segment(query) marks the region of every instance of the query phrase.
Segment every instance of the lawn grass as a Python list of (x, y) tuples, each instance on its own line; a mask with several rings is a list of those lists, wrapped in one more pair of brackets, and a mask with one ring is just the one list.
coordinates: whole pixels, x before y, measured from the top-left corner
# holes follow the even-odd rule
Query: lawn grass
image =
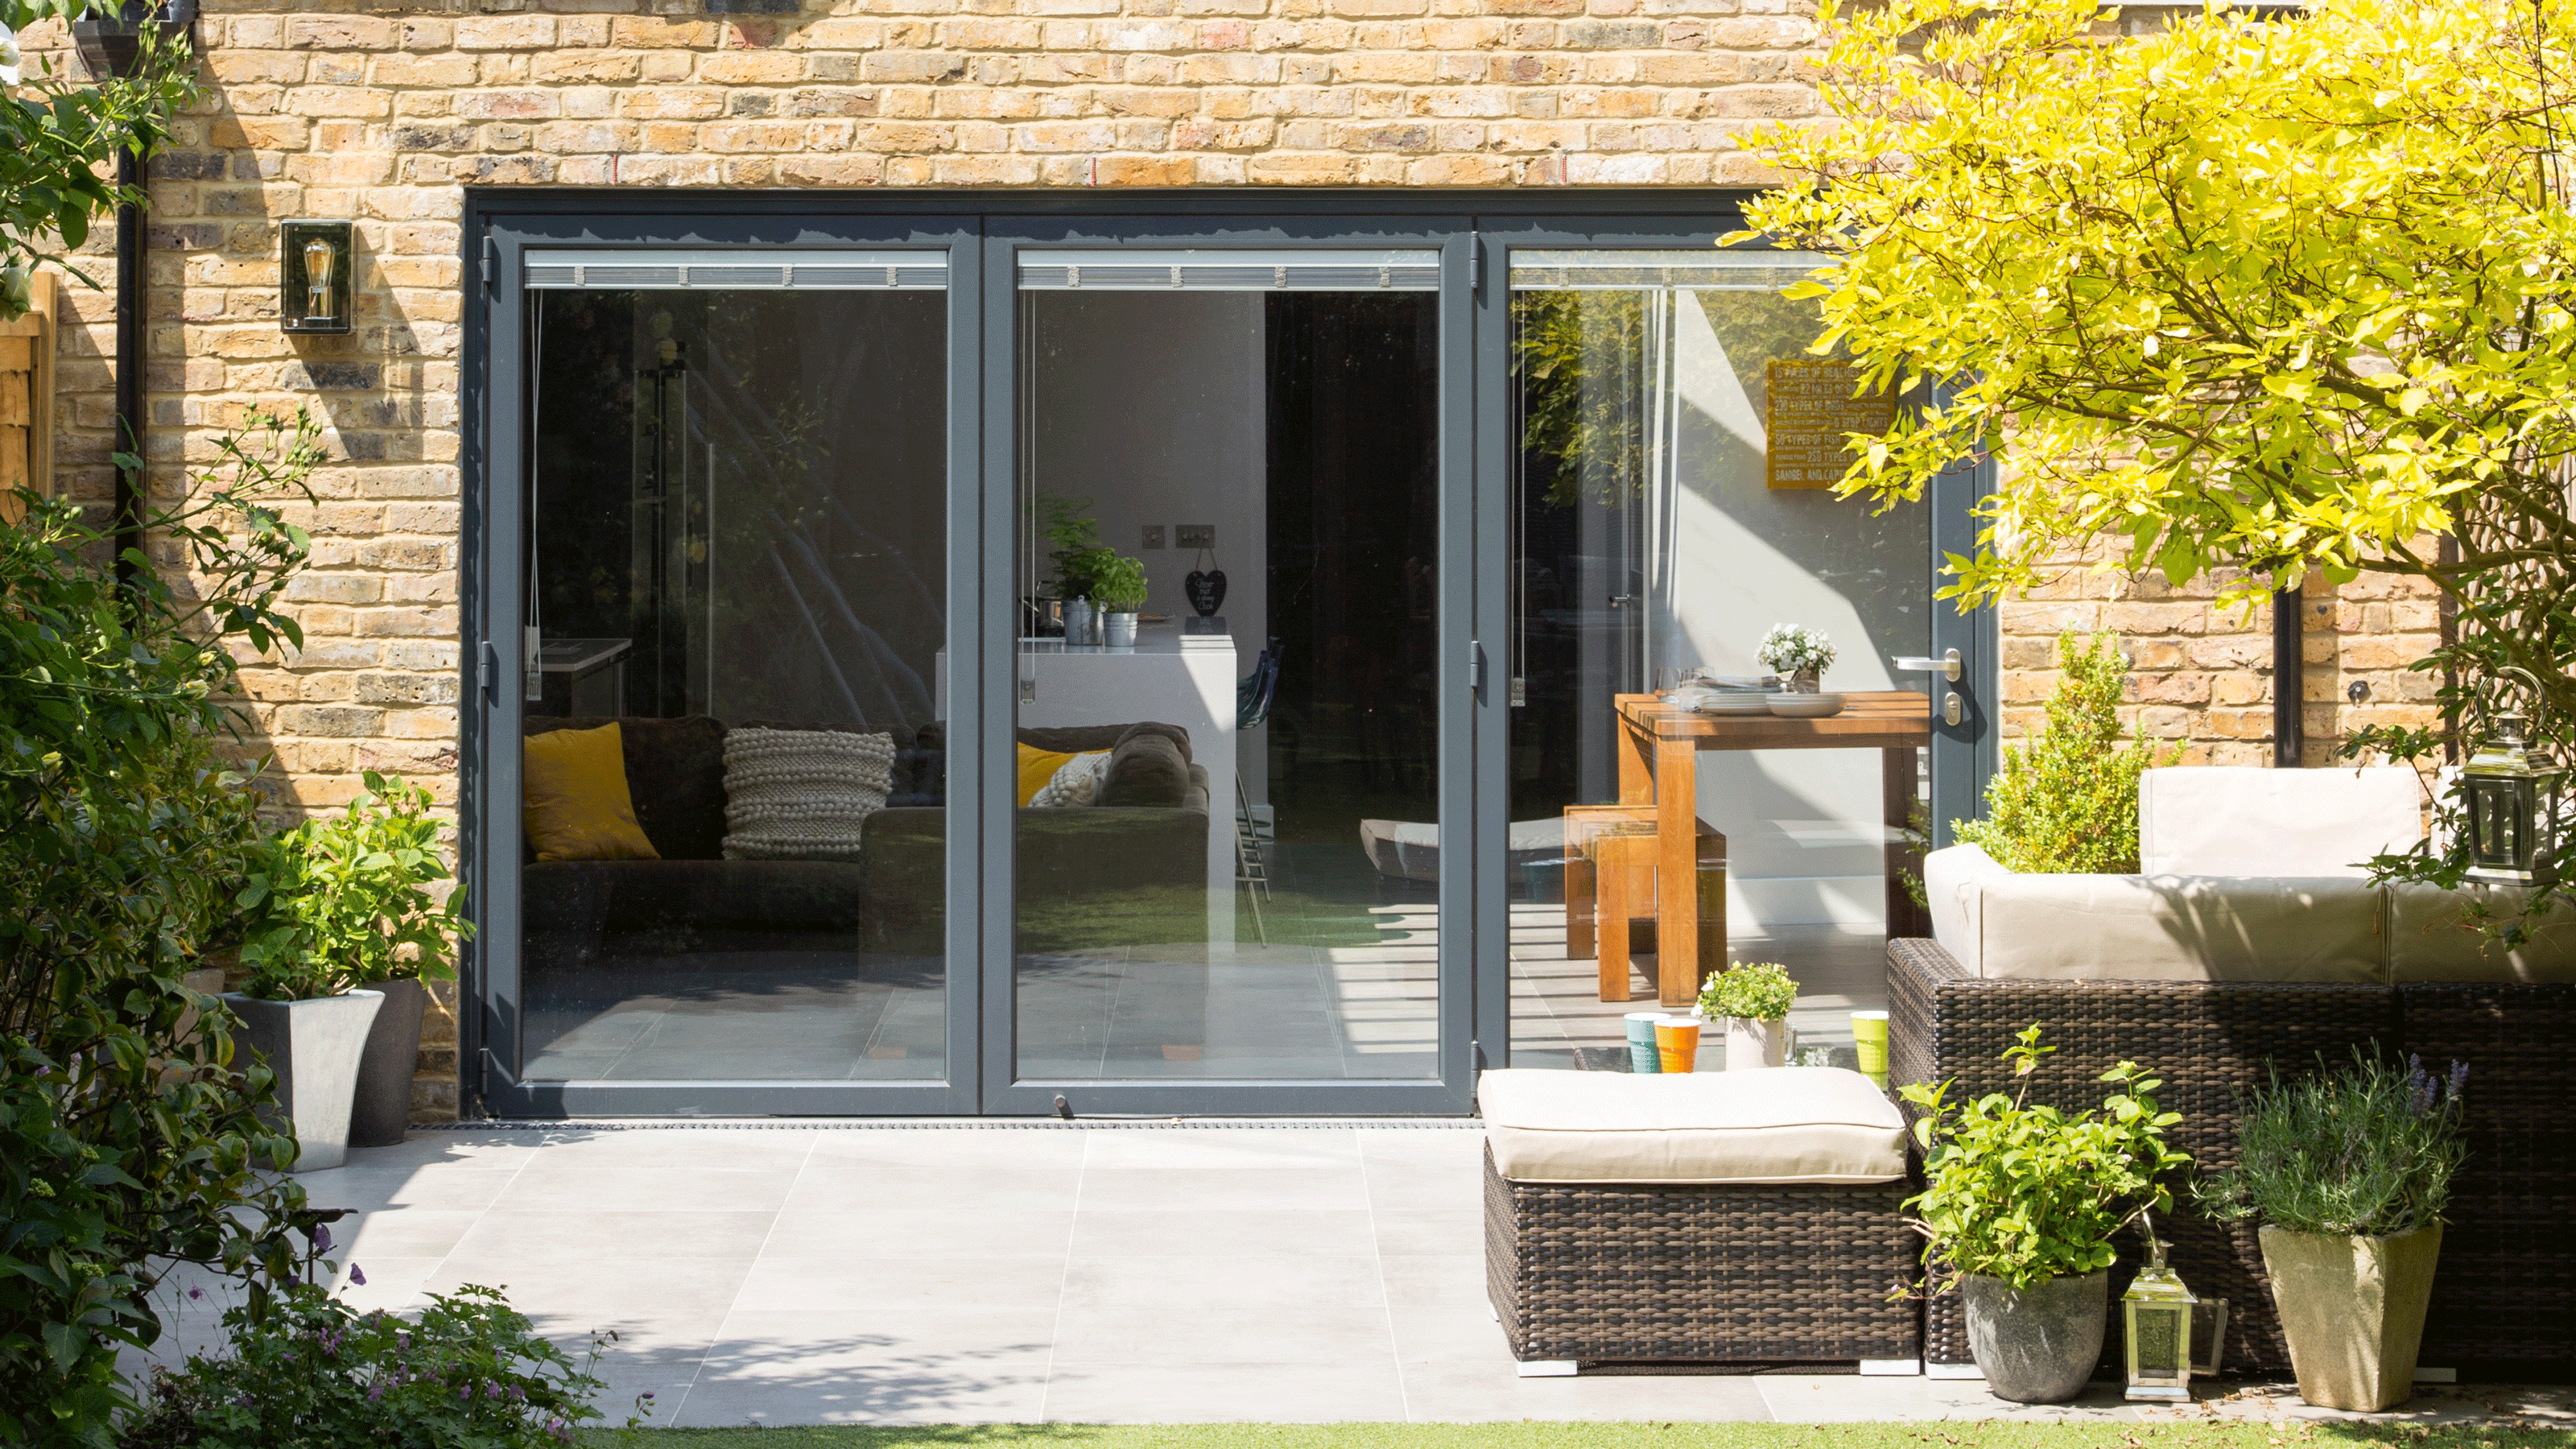
[[(1748, 1422), (1695, 1423), (1255, 1424), (1106, 1426), (1073, 1424), (891, 1427), (845, 1426), (644, 1431), (642, 1449), (929, 1449), (1332, 1449), (2099, 1449), (2341, 1449), (2345, 1446), (2387, 1445), (2413, 1449), (2576, 1449), (2576, 1431), (2344, 1422), (2290, 1424), (2216, 1420), (2151, 1424), (1975, 1421), (1809, 1425)], [(617, 1440), (612, 1431), (592, 1430), (589, 1449), (605, 1449)]]

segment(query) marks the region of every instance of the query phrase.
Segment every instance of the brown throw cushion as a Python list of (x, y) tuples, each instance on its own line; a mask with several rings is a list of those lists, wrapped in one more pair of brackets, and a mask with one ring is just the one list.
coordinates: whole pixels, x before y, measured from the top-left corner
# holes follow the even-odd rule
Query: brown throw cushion
[(1102, 777), (1096, 803), (1104, 807), (1178, 807), (1185, 804), (1190, 787), (1190, 763), (1184, 749), (1165, 734), (1141, 730), (1133, 731), (1114, 749)]

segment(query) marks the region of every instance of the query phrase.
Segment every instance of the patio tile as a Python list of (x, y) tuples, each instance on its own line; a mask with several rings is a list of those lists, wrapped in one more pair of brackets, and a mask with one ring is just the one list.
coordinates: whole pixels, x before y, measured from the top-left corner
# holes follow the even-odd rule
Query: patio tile
[(518, 1256), (470, 1257), (462, 1254), (448, 1257), (423, 1285), (428, 1291), (451, 1292), (467, 1282), (503, 1289), (513, 1305), (536, 1321), (541, 1331), (560, 1342), (583, 1343), (592, 1334), (616, 1329), (623, 1353), (700, 1353), (711, 1342), (752, 1268), (750, 1260), (643, 1258), (632, 1264)]
[(517, 1168), (487, 1169), (466, 1165), (435, 1164), (416, 1166), (353, 1166), (296, 1175), (313, 1206), (375, 1210), (393, 1206), (473, 1211), (489, 1207), (517, 1176)]
[(1344, 1130), (1213, 1130), (1111, 1131), (1085, 1134), (1089, 1150), (1083, 1164), (1090, 1169), (1254, 1169), (1345, 1168), (1358, 1166), (1360, 1153), (1356, 1134)]
[(1371, 1259), (1318, 1256), (1179, 1259), (1074, 1259), (1067, 1276), (1063, 1311), (1058, 1323), (1056, 1361), (1059, 1365), (1210, 1364), (1342, 1364), (1391, 1360), (1392, 1348), (1384, 1296)]
[(424, 1257), (434, 1261), (453, 1251), (483, 1214), (480, 1210), (397, 1207), (379, 1208), (347, 1217), (330, 1227), (336, 1246), (331, 1256), (345, 1264), (354, 1255), (371, 1258)]
[(961, 1256), (987, 1253), (1064, 1255), (1073, 1244), (1076, 1216), (1072, 1209), (996, 1210), (973, 1207), (934, 1209), (794, 1208), (777, 1213), (762, 1258), (878, 1258), (920, 1256)]
[(1358, 1169), (1215, 1168), (1121, 1168), (1087, 1170), (1083, 1175), (1081, 1206), (1086, 1211), (1131, 1210), (1364, 1210), (1370, 1205), (1364, 1178)]
[(754, 1171), (715, 1170), (699, 1167), (591, 1164), (578, 1169), (548, 1166), (525, 1169), (490, 1204), (503, 1211), (582, 1211), (613, 1205), (622, 1211), (703, 1212), (774, 1210), (784, 1205), (799, 1176), (792, 1168)]
[(2020, 1405), (1994, 1397), (1979, 1380), (1935, 1380), (1930, 1378), (1782, 1375), (1746, 1380), (1758, 1385), (1773, 1418), (1784, 1422), (1831, 1423), (1978, 1419), (1982, 1420), (2139, 1422), (2137, 1406), (2125, 1402), (2119, 1389), (2106, 1384), (2093, 1384), (2075, 1403), (2064, 1405)]
[(1512, 1363), (1507, 1337), (1487, 1304), (1448, 1301), (1424, 1303), (1410, 1301), (1391, 1287), (1389, 1313), (1397, 1361), (1409, 1366), (1443, 1362)]
[(1370, 1166), (1366, 1172), (1366, 1189), (1371, 1207), (1381, 1211), (1427, 1211), (1476, 1210), (1482, 1199), (1481, 1168), (1462, 1162), (1439, 1166)]
[(1447, 1256), (1482, 1253), (1483, 1215), (1474, 1209), (1440, 1209), (1436, 1210), (1384, 1210), (1372, 1214), (1377, 1251), (1386, 1256)]
[(584, 1173), (605, 1168), (647, 1168), (676, 1171), (703, 1170), (740, 1171), (798, 1169), (812, 1153), (819, 1132), (636, 1129), (583, 1134), (553, 1143), (524, 1169), (533, 1175)]
[(930, 1310), (848, 1310), (825, 1312), (738, 1312), (727, 1318), (675, 1423), (710, 1427), (748, 1423), (931, 1423), (1033, 1421), (1040, 1414), (1054, 1313), (966, 1308)]
[(1527, 1419), (1581, 1421), (1654, 1420), (1699, 1422), (1768, 1420), (1771, 1416), (1754, 1378), (1742, 1376), (1521, 1378), (1508, 1356), (1489, 1363), (1443, 1362), (1401, 1364), (1409, 1418), (1416, 1421), (1497, 1422)]
[(538, 1134), (522, 1131), (414, 1131), (407, 1134), (405, 1142), (382, 1147), (350, 1149), (347, 1161), (354, 1168), (447, 1166), (511, 1171), (534, 1159), (556, 1134)]
[(499, 1208), (481, 1215), (452, 1250), (461, 1257), (578, 1262), (719, 1258), (749, 1260), (759, 1255), (776, 1215), (768, 1209), (726, 1211), (656, 1210), (646, 1207), (589, 1211)]
[(957, 1167), (918, 1166), (817, 1158), (800, 1171), (784, 1205), (790, 1211), (822, 1211), (858, 1205), (875, 1210), (938, 1210), (965, 1207), (986, 1211), (1072, 1211), (1081, 1192), (1083, 1172), (1072, 1168)]
[(1402, 1384), (1392, 1364), (1369, 1360), (1333, 1365), (1260, 1365), (1171, 1363), (1059, 1368), (1048, 1384), (1043, 1413), (1047, 1421), (1092, 1423), (1315, 1422), (1389, 1422), (1406, 1417)]
[(1330, 1254), (1359, 1257), (1376, 1250), (1370, 1215), (1366, 1211), (1329, 1209), (1285, 1210), (1244, 1209), (1221, 1212), (1176, 1209), (1083, 1211), (1073, 1233), (1072, 1252), (1075, 1257), (1184, 1258), (1241, 1256), (1252, 1243), (1270, 1255)]
[(771, 1255), (755, 1265), (734, 1303), (739, 1312), (965, 1307), (1001, 1310), (1053, 1311), (1061, 1298), (1066, 1277), (1066, 1259), (1060, 1255), (985, 1254), (959, 1257), (817, 1258)]
[(816, 1135), (810, 1160), (812, 1164), (848, 1161), (947, 1168), (1002, 1167), (1017, 1169), (1075, 1169), (1083, 1166), (1091, 1134), (1075, 1130), (1046, 1129), (908, 1128), (821, 1132)]
[[(398, 1312), (421, 1305), (426, 1286), (445, 1260), (443, 1256), (418, 1256), (378, 1255), (363, 1250), (335, 1255), (341, 1264), (333, 1279), (334, 1294), (358, 1311), (384, 1310)], [(362, 1286), (351, 1283), (349, 1273), (352, 1266), (363, 1272), (367, 1281)]]

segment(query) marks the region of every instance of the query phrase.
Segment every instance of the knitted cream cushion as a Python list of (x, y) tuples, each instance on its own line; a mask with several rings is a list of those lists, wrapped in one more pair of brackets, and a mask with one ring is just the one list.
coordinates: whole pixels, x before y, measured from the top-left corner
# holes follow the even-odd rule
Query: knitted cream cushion
[(1042, 808), (1087, 806), (1096, 804), (1104, 773), (1112, 751), (1079, 753), (1063, 765), (1028, 801), (1029, 807)]
[(895, 749), (890, 734), (741, 728), (728, 731), (724, 744), (727, 832), (721, 846), (725, 859), (858, 859), (865, 817), (886, 807)]

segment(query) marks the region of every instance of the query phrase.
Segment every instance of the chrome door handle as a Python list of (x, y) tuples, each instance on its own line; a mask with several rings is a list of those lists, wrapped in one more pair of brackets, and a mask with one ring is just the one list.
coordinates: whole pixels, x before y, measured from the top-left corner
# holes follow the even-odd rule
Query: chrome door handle
[(1950, 648), (1939, 659), (1921, 656), (1899, 656), (1894, 661), (1894, 667), (1901, 672), (1941, 673), (1948, 681), (1955, 682), (1960, 679), (1963, 666), (1961, 653), (1957, 648)]

